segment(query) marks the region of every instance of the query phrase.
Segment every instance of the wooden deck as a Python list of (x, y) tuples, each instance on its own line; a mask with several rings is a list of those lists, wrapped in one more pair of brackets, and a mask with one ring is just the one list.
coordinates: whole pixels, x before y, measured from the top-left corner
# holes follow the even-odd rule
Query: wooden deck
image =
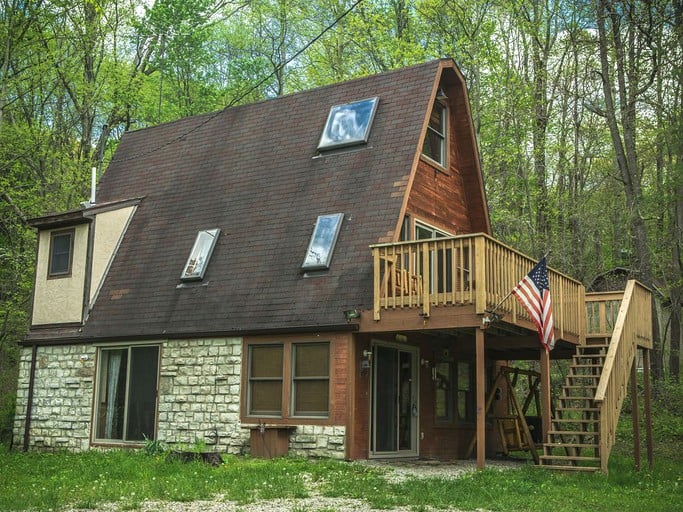
[[(503, 316), (503, 322), (528, 329), (536, 330), (527, 313), (509, 293), (537, 262), (483, 233), (425, 240), (371, 245), (374, 267), (374, 293), (373, 320), (380, 323), (385, 313), (398, 310), (417, 309), (422, 319), (430, 318), (437, 308), (460, 307), (474, 315), (485, 316), (487, 311), (500, 303), (496, 313)], [(586, 330), (585, 289), (580, 282), (550, 268), (548, 268), (556, 337), (578, 345), (584, 343)], [(458, 315), (452, 315), (455, 323)]]

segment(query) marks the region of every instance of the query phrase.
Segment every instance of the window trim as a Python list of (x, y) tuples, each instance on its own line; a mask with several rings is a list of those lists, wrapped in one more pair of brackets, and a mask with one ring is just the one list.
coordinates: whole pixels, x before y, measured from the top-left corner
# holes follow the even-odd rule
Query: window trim
[[(425, 134), (423, 141), (421, 152), (421, 156), (431, 163), (435, 164), (442, 169), (447, 170), (449, 157), (448, 139), (449, 117), (450, 113), (448, 105), (438, 100), (435, 100), (430, 111)], [(441, 141), (441, 161), (435, 159), (425, 153), (425, 143), (430, 132), (438, 136)], [(430, 122), (433, 111), (436, 107), (440, 107), (442, 111), (442, 122), (441, 133), (432, 127)]]
[[(285, 376), (285, 347), (284, 343), (254, 343), (247, 346), (247, 363), (246, 410), (250, 416), (265, 418), (282, 418), (284, 406)], [(273, 382), (277, 381), (281, 383), (280, 414), (251, 413), (252, 407), (252, 399), (253, 389), (251, 385), (253, 381), (264, 382)], [(282, 365), (280, 377), (260, 377), (254, 378), (252, 375), (252, 357), (253, 349), (257, 347), (280, 347), (282, 350)]]
[[(54, 279), (71, 277), (73, 269), (73, 263), (75, 239), (75, 228), (68, 229), (50, 231), (50, 245), (47, 269), (48, 279)], [(53, 266), (53, 259), (55, 255), (55, 238), (59, 236), (63, 236), (65, 235), (69, 235), (69, 260), (67, 270), (63, 272), (53, 272), (52, 268)]]
[[(243, 390), (241, 404), (241, 421), (246, 424), (261, 423), (261, 419), (267, 419), (268, 423), (277, 424), (331, 424), (334, 413), (333, 390), (333, 385), (335, 381), (334, 358), (334, 346), (336, 342), (334, 335), (323, 339), (304, 337), (288, 338), (263, 339), (253, 338), (243, 340), (243, 353), (247, 357), (243, 357), (242, 382)], [(329, 352), (328, 400), (328, 409), (326, 415), (294, 415), (293, 388), (293, 345), (327, 344)], [(250, 385), (251, 351), (251, 346), (268, 346), (277, 345), (283, 346), (283, 371), (282, 404), (281, 414), (277, 416), (269, 416), (251, 413), (251, 389)]]
[[(136, 348), (144, 348), (153, 347), (157, 348), (157, 368), (154, 393), (155, 397), (153, 416), (153, 433), (152, 440), (157, 438), (159, 427), (158, 409), (159, 405), (159, 391), (162, 355), (162, 345), (158, 343), (140, 342), (118, 345), (107, 345), (99, 344), (95, 345), (97, 351), (96, 356), (93, 392), (91, 434), (90, 440), (91, 445), (128, 446), (142, 446), (145, 440), (128, 440), (124, 439), (127, 428), (130, 388), (131, 375), (130, 368), (131, 351)], [(106, 351), (113, 351), (115, 350), (125, 350), (128, 358), (125, 389), (124, 429), (123, 439), (101, 438), (97, 436), (99, 424), (101, 383), (102, 370), (101, 365), (103, 360), (102, 353)]]

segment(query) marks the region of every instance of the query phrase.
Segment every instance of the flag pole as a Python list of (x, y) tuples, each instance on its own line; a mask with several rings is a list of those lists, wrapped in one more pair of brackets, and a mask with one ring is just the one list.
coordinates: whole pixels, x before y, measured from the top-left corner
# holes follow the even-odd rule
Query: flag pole
[[(506, 296), (502, 299), (491, 309), (486, 309), (485, 311), (489, 316), (484, 318), (482, 323), (487, 324), (492, 323), (502, 318), (502, 316), (495, 313), (505, 301), (513, 294), (514, 286), (506, 295)], [(547, 258), (551, 252), (550, 248), (544, 255), (541, 259)]]

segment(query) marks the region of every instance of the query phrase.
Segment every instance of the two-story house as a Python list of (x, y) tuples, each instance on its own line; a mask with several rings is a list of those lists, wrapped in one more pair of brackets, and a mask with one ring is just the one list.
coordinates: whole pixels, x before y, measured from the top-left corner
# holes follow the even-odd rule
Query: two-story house
[[(590, 402), (581, 408), (563, 401), (566, 422), (575, 409), (582, 415), (572, 449), (590, 448), (599, 467), (608, 456), (613, 426), (638, 348), (651, 348), (650, 320), (642, 306), (650, 293), (635, 283), (617, 297), (588, 296), (580, 282), (550, 269), (556, 345), (550, 355), (541, 347), (534, 323), (509, 293), (535, 262), (495, 240), (492, 235), (465, 82), (453, 61), (446, 59), (126, 133), (99, 183), (95, 200), (76, 210), (31, 220), (38, 233), (37, 261), (30, 331), (22, 346), (15, 438), (25, 449), (56, 448), (82, 450), (97, 446), (139, 446), (148, 438), (171, 444), (207, 440), (216, 450), (237, 453), (276, 451), (348, 459), (400, 457), (459, 458), (475, 454), (481, 467), (487, 454), (501, 449), (503, 421), (509, 415), (507, 389), (496, 379), (503, 361), (540, 360), (540, 423), (536, 435), (555, 443), (568, 437), (557, 414), (552, 418), (549, 386), (549, 358), (574, 358), (577, 370), (591, 364)], [(604, 322), (620, 325), (617, 341)], [(592, 338), (612, 341), (590, 350)], [(513, 414), (513, 427), (527, 427)], [(498, 304), (496, 316), (486, 312)]]

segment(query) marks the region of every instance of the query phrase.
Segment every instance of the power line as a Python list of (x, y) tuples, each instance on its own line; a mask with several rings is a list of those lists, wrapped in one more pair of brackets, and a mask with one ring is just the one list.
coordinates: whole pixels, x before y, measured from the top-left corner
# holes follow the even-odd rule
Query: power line
[(243, 93), (239, 94), (222, 109), (215, 112), (192, 128), (183, 133), (152, 149), (124, 158), (113, 158), (109, 163), (115, 163), (130, 161), (150, 154), (160, 150), (180, 140), (203, 127), (228, 109), (232, 107), (270, 79), (320, 39), (358, 6), (364, 0), (357, 0), (341, 14), (328, 26), (284, 62), (277, 66), (267, 75), (258, 82), (247, 89)]

